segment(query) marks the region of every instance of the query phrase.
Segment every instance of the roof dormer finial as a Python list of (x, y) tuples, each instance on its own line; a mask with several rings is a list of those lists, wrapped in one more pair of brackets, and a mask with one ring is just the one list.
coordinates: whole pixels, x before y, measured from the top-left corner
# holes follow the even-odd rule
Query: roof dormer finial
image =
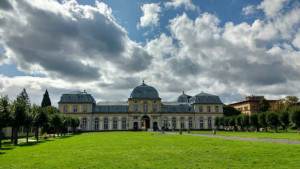
[(186, 94), (184, 92), (183, 90), (183, 94)]

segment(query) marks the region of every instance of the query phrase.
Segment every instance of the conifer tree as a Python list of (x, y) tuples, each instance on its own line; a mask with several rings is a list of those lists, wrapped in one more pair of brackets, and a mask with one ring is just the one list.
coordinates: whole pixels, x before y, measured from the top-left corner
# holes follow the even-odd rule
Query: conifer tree
[(43, 99), (41, 105), (43, 108), (49, 106), (51, 106), (51, 102), (48, 91), (47, 92), (47, 88), (43, 97)]

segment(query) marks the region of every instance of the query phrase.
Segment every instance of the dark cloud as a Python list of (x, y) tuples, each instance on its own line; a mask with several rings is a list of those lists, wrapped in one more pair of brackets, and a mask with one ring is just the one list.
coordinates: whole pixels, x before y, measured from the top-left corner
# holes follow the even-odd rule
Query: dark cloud
[(11, 4), (8, 0), (1, 0), (0, 3), (0, 11), (1, 9), (4, 10), (11, 10), (13, 8)]
[[(127, 33), (110, 18), (104, 14), (97, 12), (93, 9), (82, 12), (83, 8), (78, 5), (73, 7), (78, 9), (71, 8), (65, 14), (60, 12), (60, 7), (56, 10), (48, 10), (44, 8), (40, 8), (32, 5), (30, 1), (16, 1), (15, 7), (18, 13), (22, 13), (22, 18), (27, 22), (26, 26), (18, 16), (17, 12), (11, 10), (15, 15), (8, 15), (0, 20), (0, 26), (3, 32), (10, 32), (0, 35), (0, 39), (5, 47), (14, 52), (16, 61), (21, 69), (26, 71), (30, 71), (32, 65), (40, 65), (47, 74), (53, 77), (74, 80), (99, 80), (100, 74), (99, 72), (104, 71), (101, 65), (105, 62), (110, 62), (112, 66), (116, 66), (121, 71), (138, 72), (147, 68), (151, 63), (152, 57), (142, 48), (133, 42), (127, 37)], [(87, 12), (94, 17), (86, 18)], [(125, 53), (133, 53), (129, 56), (126, 56)], [(78, 13), (79, 10), (83, 13)]]
[(132, 89), (137, 86), (141, 84), (142, 82), (140, 78), (134, 77), (115, 77), (117, 78), (113, 78), (114, 83), (103, 83), (105, 82), (98, 83), (98, 86), (102, 88), (106, 88), (111, 90), (116, 89)]

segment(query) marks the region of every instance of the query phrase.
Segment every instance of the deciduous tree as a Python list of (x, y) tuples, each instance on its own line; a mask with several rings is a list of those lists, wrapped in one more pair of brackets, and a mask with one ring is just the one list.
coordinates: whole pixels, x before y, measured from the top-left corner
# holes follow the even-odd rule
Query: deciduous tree
[(9, 100), (7, 96), (5, 96), (0, 98), (0, 147), (1, 149), (2, 135), (2, 128), (7, 127), (8, 127), (9, 123), (11, 119), (11, 115), (9, 103)]
[(255, 128), (256, 131), (259, 131), (259, 127), (258, 116), (257, 114), (252, 114), (250, 117), (250, 123), (253, 128)]
[(275, 130), (276, 134), (277, 132), (277, 127), (280, 123), (279, 118), (278, 120), (278, 116), (277, 114), (273, 112), (269, 112), (269, 114), (268, 112), (266, 118), (268, 125), (273, 126), (274, 126)]
[(288, 130), (288, 126), (290, 123), (289, 113), (287, 111), (283, 110), (284, 111), (281, 111), (279, 115), (279, 119), (284, 128), (287, 133)]
[(291, 120), (295, 125), (298, 129), (298, 133), (300, 133), (300, 107), (294, 107), (293, 109), (292, 107), (291, 116)]
[(268, 111), (270, 107), (270, 105), (268, 101), (264, 98), (262, 98), (259, 102), (259, 111), (264, 112)]

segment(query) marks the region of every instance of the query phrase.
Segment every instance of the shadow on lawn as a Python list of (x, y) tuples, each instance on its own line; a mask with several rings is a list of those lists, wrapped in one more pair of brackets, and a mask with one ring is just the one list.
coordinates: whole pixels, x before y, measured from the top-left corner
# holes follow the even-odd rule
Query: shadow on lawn
[(16, 147), (24, 147), (37, 145), (43, 143), (49, 142), (56, 141), (56, 139), (64, 139), (72, 137), (78, 135), (82, 134), (80, 133), (74, 133), (76, 134), (71, 134), (63, 136), (57, 137), (57, 136), (54, 138), (50, 138), (37, 141), (33, 141), (26, 143), (27, 142), (23, 143), (19, 143), (18, 145), (14, 146), (11, 142), (7, 142), (4, 144), (2, 144), (6, 146), (1, 148), (0, 149), (0, 155), (7, 153), (5, 152), (13, 149)]

